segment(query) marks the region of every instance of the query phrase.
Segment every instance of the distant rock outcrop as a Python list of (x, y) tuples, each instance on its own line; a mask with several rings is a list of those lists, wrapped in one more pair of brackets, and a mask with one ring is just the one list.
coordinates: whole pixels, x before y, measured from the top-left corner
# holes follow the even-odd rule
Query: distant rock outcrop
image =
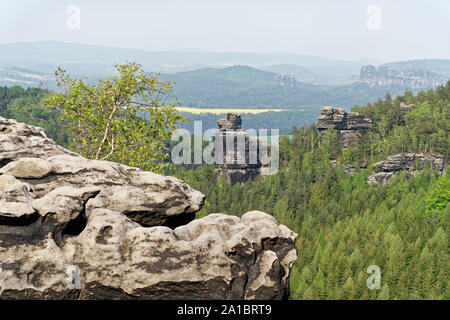
[(241, 183), (251, 179), (254, 179), (260, 175), (262, 166), (259, 157), (258, 147), (259, 141), (255, 139), (251, 139), (246, 131), (242, 130), (242, 124), (241, 116), (233, 113), (228, 113), (227, 117), (217, 121), (219, 130), (214, 137), (215, 161), (215, 183), (221, 176), (226, 181), (230, 183)]
[(424, 70), (415, 68), (406, 69), (401, 71), (393, 69), (387, 66), (381, 66), (377, 68), (372, 65), (362, 66), (360, 72), (360, 77), (358, 82), (366, 83), (371, 87), (379, 86), (388, 87), (398, 87), (410, 89), (433, 88), (445, 83), (446, 79), (445, 77), (441, 75), (428, 70)]
[(341, 108), (334, 108), (328, 106), (323, 108), (320, 116), (317, 121), (317, 128), (320, 134), (321, 134), (331, 126), (337, 130), (339, 141), (343, 147), (347, 147), (354, 143), (357, 143), (362, 136), (368, 131), (372, 124), (372, 120), (354, 112), (347, 112)]
[(285, 73), (277, 75), (275, 79), (277, 83), (291, 87), (295, 87), (296, 82), (295, 75), (293, 74), (288, 73)]
[(57, 145), (45, 135), (43, 129), (0, 118), (0, 299), (281, 299), (289, 296), (289, 275), (297, 254), (294, 242), (297, 235), (277, 222), (273, 217), (258, 211), (249, 212), (240, 217), (217, 214), (191, 221), (204, 202), (204, 195), (178, 179), (155, 174), (112, 162), (88, 160)]
[(240, 115), (231, 113), (227, 113), (227, 118), (218, 119), (217, 123), (220, 131), (235, 130), (241, 130), (242, 128), (242, 120)]
[(438, 154), (408, 153), (401, 153), (389, 156), (386, 160), (373, 164), (374, 172), (369, 176), (368, 181), (369, 184), (380, 185), (378, 184), (384, 185), (397, 173), (404, 170), (408, 176), (421, 171), (425, 168), (426, 164), (429, 163), (431, 168), (442, 175), (445, 171), (445, 164), (442, 155)]

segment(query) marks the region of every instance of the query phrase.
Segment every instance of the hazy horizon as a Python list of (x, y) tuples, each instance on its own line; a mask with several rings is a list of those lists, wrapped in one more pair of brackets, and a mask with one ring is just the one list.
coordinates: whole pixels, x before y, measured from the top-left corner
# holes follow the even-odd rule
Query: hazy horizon
[(450, 2), (437, 0), (429, 1), (374, 1), (358, 0), (340, 1), (322, 0), (313, 2), (287, 0), (281, 1), (239, 1), (194, 0), (187, 3), (180, 0), (158, 1), (146, 1), (132, 0), (120, 3), (102, 0), (92, 1), (83, 0), (34, 2), (30, 0), (7, 0), (0, 3), (0, 26), (3, 31), (0, 37), (0, 43), (55, 41), (153, 51), (216, 53), (227, 53), (302, 54), (334, 60), (377, 60), (381, 62), (417, 59), (450, 59), (450, 44), (447, 40), (450, 35)]

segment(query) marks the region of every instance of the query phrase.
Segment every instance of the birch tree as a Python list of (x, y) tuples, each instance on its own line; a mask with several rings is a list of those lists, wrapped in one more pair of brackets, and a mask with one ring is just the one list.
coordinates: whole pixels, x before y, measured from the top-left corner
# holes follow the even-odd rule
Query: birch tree
[(170, 163), (164, 162), (170, 155), (163, 150), (164, 144), (183, 119), (175, 110), (176, 102), (171, 94), (172, 83), (159, 81), (158, 74), (148, 74), (143, 71), (141, 65), (133, 62), (128, 62), (121, 65), (115, 64), (116, 75), (100, 80), (95, 84), (90, 84), (84, 79), (77, 79), (70, 77), (63, 69), (58, 68), (55, 74), (60, 91), (49, 96), (46, 100), (46, 105), (58, 110), (62, 124), (68, 127), (71, 137), (70, 149), (90, 159), (115, 161), (159, 173)]

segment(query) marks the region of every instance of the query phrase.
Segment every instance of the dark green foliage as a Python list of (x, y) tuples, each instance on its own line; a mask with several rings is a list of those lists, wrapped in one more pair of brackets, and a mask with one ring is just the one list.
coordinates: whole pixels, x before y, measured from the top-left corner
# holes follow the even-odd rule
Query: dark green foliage
[(448, 170), (445, 175), (439, 178), (436, 182), (434, 187), (431, 191), (429, 197), (426, 202), (427, 206), (427, 212), (431, 215), (436, 214), (442, 216), (447, 206), (450, 201), (450, 174)]
[(29, 88), (25, 89), (19, 86), (13, 86), (11, 87), (0, 87), (0, 116), (7, 118), (11, 118), (28, 124), (43, 127), (49, 137), (53, 139), (59, 144), (67, 147), (69, 139), (68, 136), (68, 132), (65, 127), (63, 127), (59, 121), (59, 116), (57, 112), (43, 107), (42, 99), (49, 94), (49, 91), (38, 88)]
[[(418, 93), (416, 97), (410, 92), (393, 100), (388, 94), (384, 101), (380, 100), (364, 107), (357, 106), (352, 110), (371, 118), (374, 122), (373, 130), (364, 141), (370, 143), (368, 151), (360, 147), (358, 151), (362, 153), (370, 152), (370, 156), (377, 156), (382, 158), (388, 155), (403, 152), (441, 153), (448, 162), (450, 155), (450, 141), (449, 137), (450, 127), (450, 80), (446, 85), (433, 90)], [(405, 110), (401, 105), (410, 107)], [(367, 153), (359, 156), (368, 157)]]

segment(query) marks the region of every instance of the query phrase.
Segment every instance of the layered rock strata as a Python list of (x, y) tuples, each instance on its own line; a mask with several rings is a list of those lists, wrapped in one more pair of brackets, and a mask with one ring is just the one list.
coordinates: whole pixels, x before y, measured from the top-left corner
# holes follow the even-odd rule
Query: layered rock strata
[(374, 171), (368, 178), (368, 183), (376, 185), (385, 185), (393, 176), (401, 171), (405, 171), (408, 176), (422, 171), (428, 163), (430, 168), (441, 175), (444, 174), (446, 167), (444, 162), (443, 155), (438, 154), (408, 153), (401, 153), (389, 156), (386, 160), (378, 162), (372, 165)]

